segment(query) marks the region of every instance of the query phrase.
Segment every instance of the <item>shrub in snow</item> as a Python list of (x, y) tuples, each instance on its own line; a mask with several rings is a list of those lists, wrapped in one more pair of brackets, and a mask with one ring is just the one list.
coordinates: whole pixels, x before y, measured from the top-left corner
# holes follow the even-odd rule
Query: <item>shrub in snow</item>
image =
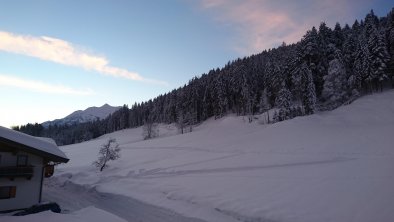
[(100, 168), (100, 171), (104, 171), (102, 170), (107, 167), (107, 162), (109, 161), (118, 159), (120, 156), (120, 150), (119, 145), (114, 138), (110, 138), (104, 145), (103, 143), (99, 151), (99, 155), (98, 160), (94, 161), (93, 164), (98, 168)]

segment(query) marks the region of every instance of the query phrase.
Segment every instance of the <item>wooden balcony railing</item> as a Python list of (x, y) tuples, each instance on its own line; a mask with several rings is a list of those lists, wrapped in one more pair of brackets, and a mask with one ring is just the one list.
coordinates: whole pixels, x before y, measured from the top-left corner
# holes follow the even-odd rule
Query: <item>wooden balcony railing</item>
[(0, 167), (0, 178), (9, 178), (12, 180), (17, 177), (24, 177), (30, 180), (33, 175), (34, 169), (33, 171), (33, 166), (26, 166), (22, 167), (18, 166), (9, 166), (7, 167)]

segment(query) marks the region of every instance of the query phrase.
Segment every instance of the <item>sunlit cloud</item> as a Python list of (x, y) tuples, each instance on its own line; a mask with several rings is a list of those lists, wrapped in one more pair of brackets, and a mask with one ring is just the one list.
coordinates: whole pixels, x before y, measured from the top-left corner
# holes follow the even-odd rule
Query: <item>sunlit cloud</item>
[(351, 5), (354, 5), (361, 1), (364, 2), (367, 0), (351, 0), (347, 1), (333, 0), (322, 0), (318, 1), (310, 0), (301, 1), (285, 0), (279, 0), (275, 1), (263, 0), (199, 0), (199, 7), (208, 12), (217, 21), (235, 29), (237, 33), (233, 40), (232, 47), (242, 55), (261, 52), (263, 50), (278, 46), (283, 42), (290, 43), (294, 43), (300, 40), (309, 28), (310, 30), (312, 26), (317, 26), (322, 22), (327, 22), (332, 26), (334, 22), (346, 20), (345, 22), (354, 21), (354, 14)]
[(93, 54), (79, 48), (69, 42), (60, 39), (43, 36), (39, 37), (24, 35), (20, 35), (2, 31), (0, 31), (0, 50), (13, 53), (29, 56), (69, 66), (79, 67), (88, 70), (92, 70), (100, 73), (106, 75), (150, 83), (161, 84), (167, 84), (166, 82), (157, 80), (144, 78), (140, 74), (116, 67), (110, 66), (108, 61), (105, 57)]
[(44, 93), (55, 94), (81, 95), (84, 96), (94, 95), (95, 93), (93, 90), (89, 89), (80, 90), (78, 89), (74, 89), (66, 86), (54, 84), (50, 84), (38, 81), (20, 78), (7, 75), (0, 74), (0, 86), (13, 87), (31, 91)]

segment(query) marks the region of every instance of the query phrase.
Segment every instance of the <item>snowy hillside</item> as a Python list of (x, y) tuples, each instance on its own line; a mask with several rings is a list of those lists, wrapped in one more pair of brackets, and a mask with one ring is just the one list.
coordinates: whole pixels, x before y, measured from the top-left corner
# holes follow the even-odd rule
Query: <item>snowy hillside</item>
[(100, 120), (105, 118), (109, 115), (118, 110), (121, 107), (114, 107), (107, 104), (102, 105), (104, 106), (98, 107), (90, 107), (84, 110), (80, 110), (76, 111), (65, 117), (61, 119), (57, 119), (52, 121), (47, 121), (41, 124), (45, 127), (47, 127), (50, 125), (70, 125), (76, 123), (82, 123), (97, 120), (95, 119), (100, 119)]
[[(382, 93), (366, 96), (347, 106), (341, 107), (333, 111), (297, 118), (271, 125), (261, 125), (256, 121), (250, 124), (242, 117), (230, 116), (216, 120), (209, 120), (195, 128), (193, 132), (181, 135), (177, 134), (174, 126), (161, 126), (160, 133), (162, 137), (146, 141), (142, 141), (141, 128), (119, 131), (88, 142), (61, 147), (71, 161), (67, 164), (58, 166), (55, 177), (48, 182), (44, 192), (47, 199), (58, 201), (64, 209), (71, 211), (80, 209), (90, 204), (100, 207), (86, 196), (96, 192), (133, 198), (151, 204), (172, 210), (183, 215), (209, 221), (229, 222), (234, 221), (327, 222), (367, 222), (371, 221), (390, 222), (394, 219), (394, 194), (392, 190), (394, 186), (394, 147), (392, 141), (394, 129), (394, 90)], [(116, 138), (122, 150), (120, 159), (109, 163), (110, 167), (100, 173), (90, 164), (97, 158), (98, 148), (110, 137)], [(115, 209), (102, 201), (101, 208), (127, 220), (125, 213)]]

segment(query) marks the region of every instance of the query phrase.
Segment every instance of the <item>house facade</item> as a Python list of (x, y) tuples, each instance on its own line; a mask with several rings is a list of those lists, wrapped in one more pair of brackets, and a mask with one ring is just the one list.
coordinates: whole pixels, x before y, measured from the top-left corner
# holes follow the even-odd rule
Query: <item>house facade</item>
[(0, 126), (0, 212), (22, 209), (30, 207), (41, 202), (43, 179), (52, 175), (55, 164), (68, 162), (68, 160), (64, 153), (58, 148), (54, 141), (47, 138), (42, 138), (34, 137), (18, 132)]

